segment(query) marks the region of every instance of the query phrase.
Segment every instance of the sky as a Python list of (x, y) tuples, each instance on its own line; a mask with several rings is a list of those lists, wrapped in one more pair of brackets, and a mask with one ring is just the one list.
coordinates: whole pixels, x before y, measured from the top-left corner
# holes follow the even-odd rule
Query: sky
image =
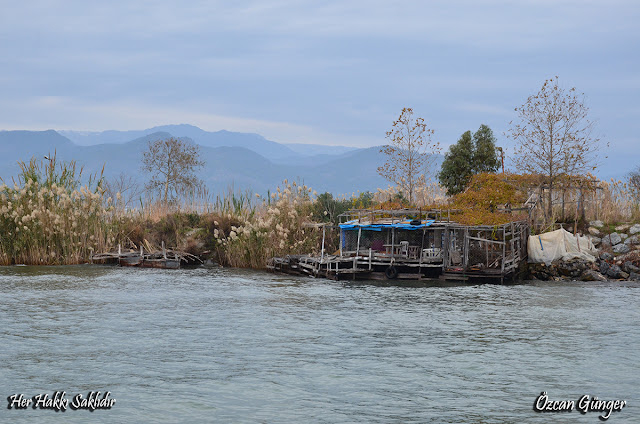
[(258, 133), (277, 142), (330, 144), (364, 147), (385, 144), (385, 134), (404, 106), (410, 107), (435, 131), (434, 137), (445, 149), (465, 132), (488, 124), (509, 154), (512, 144), (504, 135), (515, 116), (514, 109), (539, 90), (545, 80), (558, 75), (561, 86), (583, 92), (599, 138), (609, 143), (608, 155), (631, 165), (628, 153), (640, 150), (640, 3), (634, 0), (438, 1), (203, 1), (17, 1), (0, 0), (0, 129), (116, 130), (143, 129), (158, 125), (188, 123), (210, 131), (225, 130)]

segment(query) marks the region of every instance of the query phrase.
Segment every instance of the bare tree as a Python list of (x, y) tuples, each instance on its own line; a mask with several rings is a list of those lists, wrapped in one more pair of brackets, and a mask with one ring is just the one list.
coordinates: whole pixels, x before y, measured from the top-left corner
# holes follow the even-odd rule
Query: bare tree
[(136, 199), (141, 197), (143, 193), (143, 189), (136, 179), (131, 176), (124, 173), (121, 173), (116, 177), (105, 182), (105, 188), (107, 196), (113, 200), (115, 208), (121, 210), (128, 209)]
[(170, 195), (178, 197), (179, 193), (189, 189), (195, 189), (201, 182), (195, 175), (195, 169), (204, 166), (204, 162), (200, 159), (199, 147), (195, 144), (171, 137), (168, 139), (149, 142), (147, 151), (143, 153), (143, 170), (152, 174), (151, 180), (145, 185), (148, 190), (161, 190), (163, 201), (167, 203)]
[(577, 94), (575, 87), (568, 90), (559, 87), (557, 76), (545, 81), (538, 93), (529, 97), (522, 106), (515, 108), (518, 118), (515, 122), (511, 121), (507, 136), (515, 141), (514, 164), (517, 169), (522, 172), (542, 175), (548, 189), (547, 216), (552, 219), (552, 194), (554, 186), (560, 178), (592, 171), (597, 167), (597, 159), (595, 155), (599, 148), (599, 139), (592, 135), (594, 123), (588, 119), (589, 108), (585, 105), (583, 93)]
[(390, 140), (390, 144), (383, 147), (379, 152), (387, 154), (387, 160), (384, 165), (378, 168), (378, 172), (381, 176), (398, 185), (408, 197), (409, 203), (413, 202), (415, 188), (426, 184), (426, 178), (425, 174), (429, 173), (434, 159), (434, 154), (440, 151), (439, 143), (431, 141), (431, 137), (435, 131), (427, 128), (423, 118), (417, 118), (413, 121), (413, 109), (404, 107), (399, 118), (393, 124), (393, 128), (386, 133), (386, 138)]
[(633, 198), (636, 202), (640, 201), (640, 167), (639, 167), (629, 173), (628, 178), (628, 184), (631, 194)]

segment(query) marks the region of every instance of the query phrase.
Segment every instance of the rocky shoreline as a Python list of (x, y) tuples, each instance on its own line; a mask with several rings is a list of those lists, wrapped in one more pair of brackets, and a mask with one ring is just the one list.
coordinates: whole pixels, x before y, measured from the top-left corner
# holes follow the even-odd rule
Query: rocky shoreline
[(612, 228), (613, 232), (608, 232), (602, 221), (591, 221), (588, 230), (588, 236), (594, 244), (598, 250), (599, 254), (595, 262), (580, 260), (565, 261), (559, 260), (553, 262), (549, 265), (542, 263), (529, 263), (526, 278), (547, 281), (607, 281), (611, 280), (640, 281), (640, 224), (624, 224)]

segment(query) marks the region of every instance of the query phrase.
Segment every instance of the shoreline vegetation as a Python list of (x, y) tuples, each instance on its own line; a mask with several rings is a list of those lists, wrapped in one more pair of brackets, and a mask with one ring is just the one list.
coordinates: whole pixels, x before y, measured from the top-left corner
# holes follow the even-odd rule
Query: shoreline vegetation
[[(319, 254), (322, 241), (322, 228), (312, 223), (337, 224), (341, 213), (353, 208), (398, 209), (411, 207), (447, 211), (453, 221), (470, 225), (495, 225), (523, 218), (532, 220), (534, 234), (562, 227), (587, 234), (597, 243), (622, 225), (640, 221), (637, 198), (628, 185), (620, 181), (603, 182), (590, 177), (586, 179), (593, 187), (569, 185), (558, 191), (554, 211), (560, 219), (549, 219), (540, 212), (532, 216), (518, 207), (528, 201), (540, 183), (535, 175), (499, 174), (478, 174), (473, 177), (466, 191), (448, 198), (437, 184), (426, 184), (416, 189), (411, 205), (396, 186), (334, 199), (331, 193), (318, 194), (304, 184), (287, 180), (266, 195), (230, 191), (211, 200), (204, 192), (194, 193), (178, 202), (167, 202), (140, 197), (138, 207), (130, 208), (119, 192), (111, 193), (101, 175), (84, 176), (74, 162), (58, 163), (54, 157), (45, 161), (32, 160), (20, 163), (21, 171), (13, 185), (0, 184), (0, 265), (62, 265), (88, 263), (94, 254), (113, 250), (165, 245), (200, 257), (223, 266), (265, 269), (268, 258), (293, 254)], [(338, 231), (326, 231), (325, 250), (338, 250)], [(640, 248), (635, 237), (625, 254), (636, 252)], [(589, 222), (597, 219), (603, 221), (596, 234)], [(612, 243), (600, 245), (602, 252), (614, 253)], [(605, 259), (613, 266), (616, 260), (614, 255)]]

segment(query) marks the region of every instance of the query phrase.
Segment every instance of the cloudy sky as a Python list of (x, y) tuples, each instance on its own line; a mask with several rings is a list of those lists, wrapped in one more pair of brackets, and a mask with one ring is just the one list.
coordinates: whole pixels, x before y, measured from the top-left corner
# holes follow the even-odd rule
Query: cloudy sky
[(501, 144), (510, 147), (503, 134), (518, 107), (550, 77), (559, 75), (561, 84), (584, 92), (599, 134), (611, 144), (611, 156), (640, 147), (640, 3), (634, 0), (406, 1), (166, 1), (113, 0), (108, 2), (72, 1), (3, 1), (0, 17), (0, 129), (72, 129), (76, 130), (141, 129), (168, 123), (191, 123), (209, 131), (226, 130), (259, 133), (274, 141), (369, 146), (384, 144), (384, 135), (403, 107), (409, 106), (435, 130), (435, 139), (448, 146), (467, 130), (476, 130), (483, 122), (493, 128)]

